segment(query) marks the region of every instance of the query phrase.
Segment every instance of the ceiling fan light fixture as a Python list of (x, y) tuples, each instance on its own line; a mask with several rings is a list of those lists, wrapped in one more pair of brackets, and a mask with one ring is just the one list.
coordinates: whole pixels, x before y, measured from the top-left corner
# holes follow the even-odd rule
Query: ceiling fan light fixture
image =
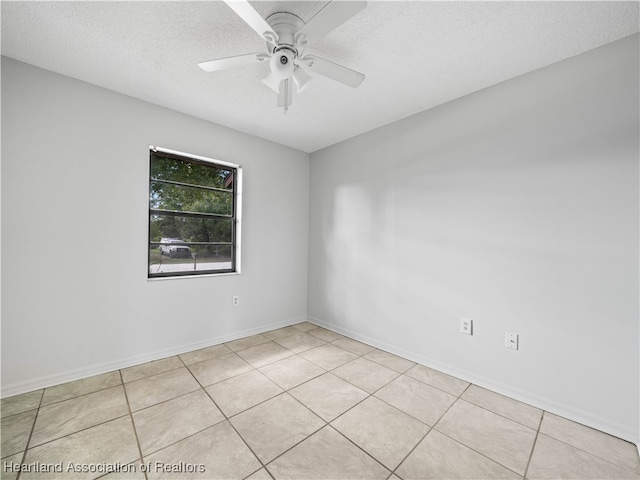
[(262, 83), (272, 89), (275, 93), (279, 94), (280, 92), (280, 88), (281, 78), (280, 78), (271, 71), (270, 71), (268, 75), (263, 80), (262, 78)]
[(295, 53), (287, 48), (282, 48), (274, 52), (270, 60), (270, 69), (272, 73), (282, 80), (290, 77), (293, 72), (294, 68)]
[(306, 89), (306, 88), (313, 78), (304, 71), (300, 66), (296, 66), (292, 74), (293, 79), (296, 85), (298, 92), (301, 92)]

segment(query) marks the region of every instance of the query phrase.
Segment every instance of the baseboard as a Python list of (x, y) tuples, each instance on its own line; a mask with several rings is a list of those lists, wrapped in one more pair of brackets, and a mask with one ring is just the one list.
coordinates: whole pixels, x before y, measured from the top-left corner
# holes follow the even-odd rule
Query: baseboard
[(307, 317), (309, 322), (360, 341), (380, 349), (461, 379), (481, 387), (530, 405), (553, 414), (560, 416), (636, 444), (638, 440), (638, 432), (633, 431), (630, 426), (611, 422), (606, 419), (538, 395), (531, 392), (519, 390), (486, 377), (480, 376), (474, 373), (458, 369), (450, 365), (444, 364), (436, 359), (408, 351), (375, 338), (370, 337), (314, 317)]
[(88, 377), (105, 373), (176, 355), (227, 342), (306, 321), (307, 317), (299, 317), (284, 321), (273, 323), (255, 328), (239, 331), (232, 334), (224, 335), (193, 343), (156, 351), (150, 353), (83, 367), (37, 378), (29, 381), (10, 384), (1, 388), (0, 398), (5, 398), (77, 380)]

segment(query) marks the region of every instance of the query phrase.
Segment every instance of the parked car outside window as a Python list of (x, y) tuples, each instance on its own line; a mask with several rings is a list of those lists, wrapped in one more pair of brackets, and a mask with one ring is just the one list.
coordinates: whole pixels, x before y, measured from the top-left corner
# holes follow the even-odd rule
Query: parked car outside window
[(187, 258), (191, 257), (191, 251), (190, 247), (181, 240), (173, 238), (161, 238), (161, 242), (160, 249), (162, 255), (167, 255), (171, 258), (183, 257)]

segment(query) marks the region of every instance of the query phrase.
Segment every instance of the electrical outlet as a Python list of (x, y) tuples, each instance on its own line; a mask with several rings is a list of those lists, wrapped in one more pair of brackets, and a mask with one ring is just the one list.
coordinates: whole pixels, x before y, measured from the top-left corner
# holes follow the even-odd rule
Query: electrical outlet
[(470, 335), (474, 335), (472, 329), (473, 323), (472, 319), (466, 318), (460, 318), (460, 332), (464, 334)]
[(519, 349), (519, 335), (516, 333), (505, 332), (505, 347), (510, 349), (517, 350)]
[(239, 295), (234, 295), (232, 298), (232, 305), (233, 307), (237, 307), (239, 304)]

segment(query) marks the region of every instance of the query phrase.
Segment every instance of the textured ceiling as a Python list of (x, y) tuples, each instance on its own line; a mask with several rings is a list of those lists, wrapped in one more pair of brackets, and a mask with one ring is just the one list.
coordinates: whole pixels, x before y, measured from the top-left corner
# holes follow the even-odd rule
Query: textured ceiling
[[(265, 42), (223, 3), (218, 1), (131, 2), (1, 2), (3, 55), (289, 146), (311, 152), (423, 110), (636, 33), (639, 29), (639, 2), (482, 2), (370, 1), (366, 9), (310, 47), (307, 51), (367, 74), (364, 83), (355, 90), (324, 78), (316, 78), (303, 93), (294, 96), (294, 105), (285, 116), (276, 106), (276, 94), (259, 81), (267, 74), (267, 64), (250, 65), (222, 72), (206, 73), (197, 67), (197, 62), (246, 53), (266, 51)], [(251, 3), (264, 18), (273, 12), (288, 11), (307, 21), (328, 2), (320, 1), (259, 1)]]

